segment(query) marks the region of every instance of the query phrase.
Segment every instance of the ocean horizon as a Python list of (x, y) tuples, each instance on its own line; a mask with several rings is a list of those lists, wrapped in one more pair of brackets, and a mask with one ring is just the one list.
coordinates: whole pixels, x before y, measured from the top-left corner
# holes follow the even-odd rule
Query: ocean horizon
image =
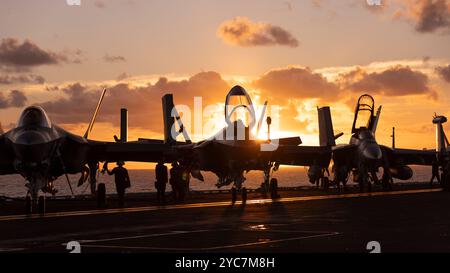
[[(308, 180), (306, 167), (285, 167), (281, 166), (279, 170), (273, 173), (273, 177), (277, 178), (279, 187), (313, 186)], [(155, 174), (154, 169), (131, 169), (129, 172), (131, 183), (131, 187), (127, 192), (137, 193), (142, 192), (155, 192), (154, 181), (155, 183)], [(0, 196), (15, 197), (24, 197), (26, 194), (25, 179), (19, 175), (6, 175), (0, 176)], [(203, 182), (191, 177), (190, 190), (197, 191), (218, 189), (215, 185), (217, 181), (217, 177), (212, 172), (202, 172), (205, 179)], [(416, 182), (421, 182), (428, 181), (431, 177), (431, 167), (427, 166), (412, 166), (414, 173), (413, 177), (407, 181)], [(245, 175), (247, 179), (244, 184), (246, 188), (253, 189), (259, 188), (263, 180), (263, 172), (259, 171), (251, 171)], [(79, 187), (77, 185), (80, 174), (75, 175), (68, 175), (75, 195), (90, 194), (89, 183), (87, 182)], [(58, 191), (57, 196), (63, 196), (70, 195), (70, 189), (64, 176), (60, 176), (55, 182), (55, 186)], [(107, 193), (115, 193), (114, 177), (109, 175), (99, 173), (97, 182), (106, 184)], [(228, 189), (232, 186), (225, 186), (220, 189)], [(348, 182), (352, 183), (350, 177)], [(168, 189), (170, 192), (170, 185)]]

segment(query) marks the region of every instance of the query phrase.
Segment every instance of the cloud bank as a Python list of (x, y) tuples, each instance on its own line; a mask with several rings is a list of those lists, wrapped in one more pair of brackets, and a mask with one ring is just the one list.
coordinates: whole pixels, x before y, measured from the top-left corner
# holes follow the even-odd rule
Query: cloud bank
[(252, 22), (246, 17), (235, 17), (234, 19), (223, 22), (219, 27), (216, 34), (228, 44), (245, 47), (266, 46), (271, 46), (278, 45), (292, 47), (294, 48), (299, 46), (299, 41), (289, 32), (281, 27), (261, 22)]

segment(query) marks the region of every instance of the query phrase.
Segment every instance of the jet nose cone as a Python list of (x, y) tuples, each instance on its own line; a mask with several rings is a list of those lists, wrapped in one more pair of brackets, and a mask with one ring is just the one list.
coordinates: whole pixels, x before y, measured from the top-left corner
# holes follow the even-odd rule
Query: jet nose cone
[(380, 147), (376, 144), (368, 144), (363, 151), (363, 156), (368, 160), (380, 160), (382, 157), (382, 153)]
[(47, 140), (45, 136), (37, 131), (27, 131), (17, 136), (15, 143), (20, 144), (29, 145), (45, 143)]

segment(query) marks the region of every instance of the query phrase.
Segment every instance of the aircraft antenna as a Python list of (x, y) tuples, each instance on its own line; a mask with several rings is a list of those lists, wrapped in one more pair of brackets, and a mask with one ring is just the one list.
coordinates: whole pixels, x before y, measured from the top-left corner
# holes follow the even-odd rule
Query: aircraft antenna
[(98, 102), (95, 110), (89, 124), (87, 129), (83, 137), (86, 139), (88, 138), (89, 134), (92, 130), (94, 124), (98, 113), (102, 102), (106, 92), (106, 88), (104, 88), (102, 92)]
[(395, 127), (392, 127), (392, 136), (391, 134), (392, 140), (392, 149), (395, 149)]

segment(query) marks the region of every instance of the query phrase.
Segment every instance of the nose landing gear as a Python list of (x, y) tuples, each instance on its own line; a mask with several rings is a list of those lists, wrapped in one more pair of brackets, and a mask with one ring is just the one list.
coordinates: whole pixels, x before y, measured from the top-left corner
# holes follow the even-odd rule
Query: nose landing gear
[(27, 215), (32, 214), (32, 200), (30, 195), (27, 195), (25, 199), (25, 211)]
[[(237, 199), (238, 188), (237, 190), (237, 188), (233, 186), (231, 190), (232, 198), (232, 204), (234, 205)], [(242, 204), (246, 204), (247, 198), (247, 190), (244, 186), (240, 191), (241, 191), (242, 200)]]
[(45, 196), (42, 195), (37, 198), (32, 198), (31, 194), (28, 194), (25, 198), (25, 212), (27, 215), (31, 215), (33, 213), (34, 209), (40, 214), (44, 214), (46, 211), (46, 200)]
[(40, 196), (38, 199), (38, 213), (43, 214), (45, 213), (46, 207), (46, 203), (45, 196)]

